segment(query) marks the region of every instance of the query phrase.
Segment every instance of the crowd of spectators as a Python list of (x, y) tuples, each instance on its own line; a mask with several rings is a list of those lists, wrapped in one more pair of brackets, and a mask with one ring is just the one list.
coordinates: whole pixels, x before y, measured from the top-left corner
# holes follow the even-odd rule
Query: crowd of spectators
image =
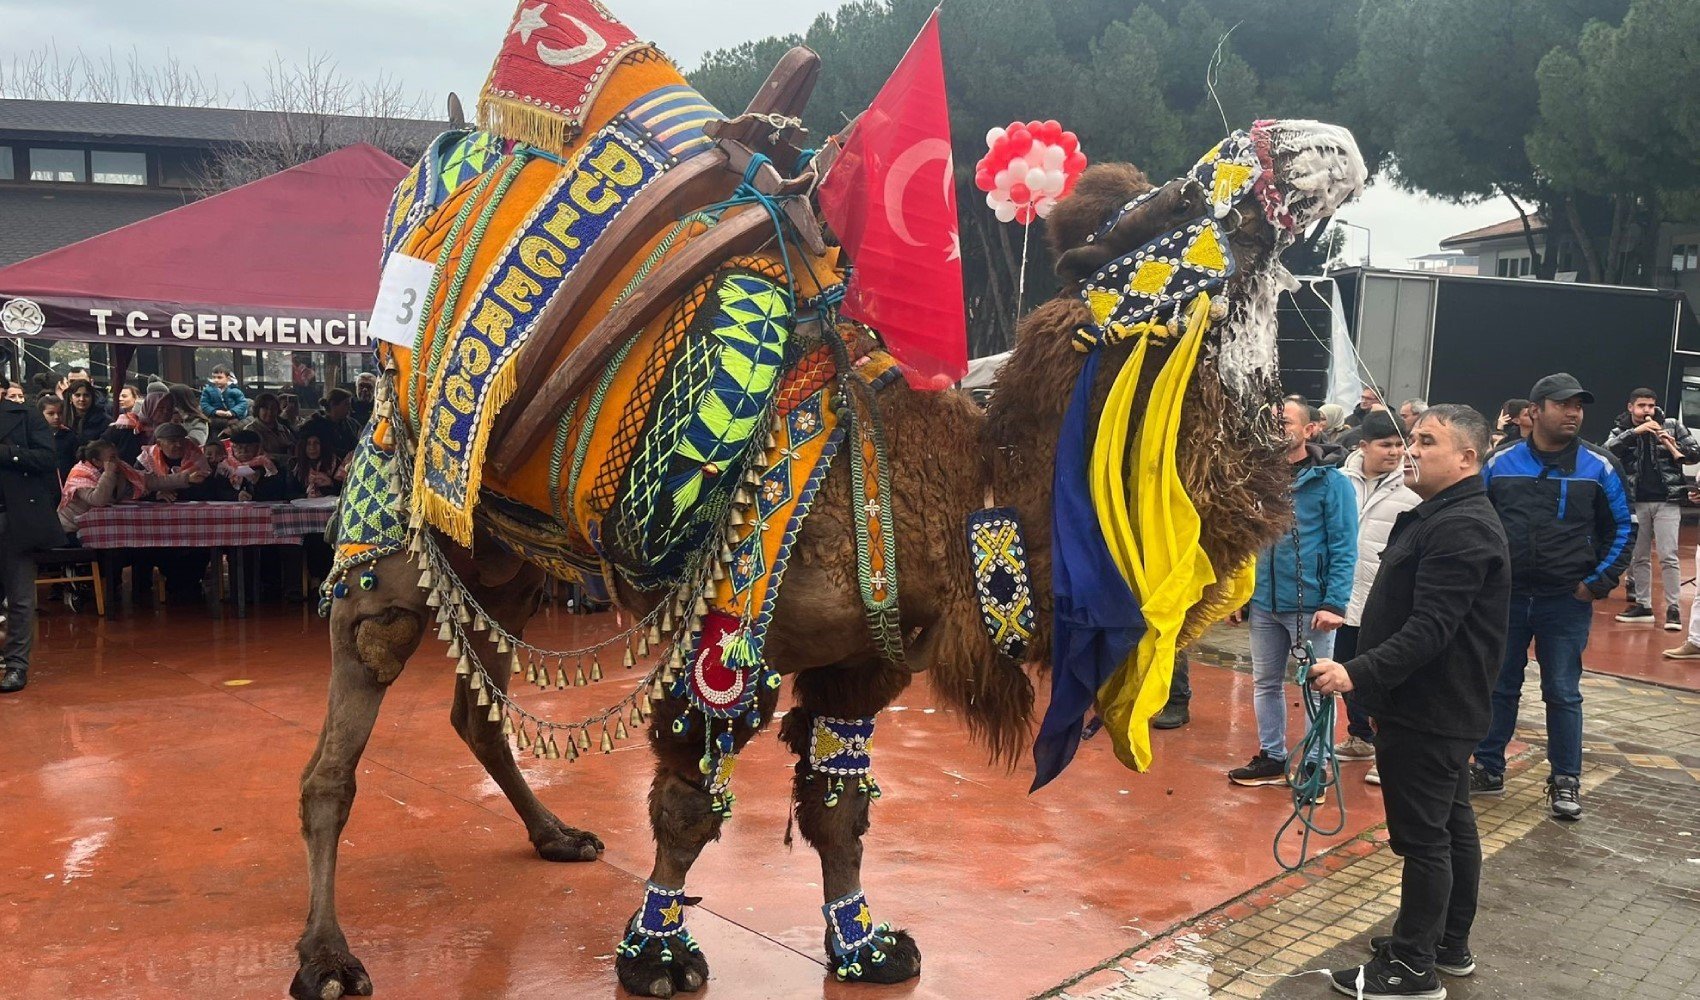
[[(227, 367), (219, 365), (200, 389), (147, 377), (120, 385), (115, 398), (109, 398), (78, 368), (31, 399), (29, 387), (14, 382), (6, 385), (6, 400), (34, 405), (49, 429), (58, 468), (60, 525), (75, 545), (79, 517), (94, 508), (134, 502), (274, 502), (338, 496), (365, 421), (370, 418), (375, 379), (368, 374), (357, 378), (354, 391), (333, 387), (322, 396), (322, 408), (303, 415), (295, 398), (262, 391), (250, 399)], [(156, 567), (164, 577), (169, 601), (191, 603), (200, 600), (208, 557), (206, 549), (137, 550), (129, 555), (135, 581), (150, 577)], [(310, 568), (323, 574), (330, 553), (321, 539), (310, 537), (304, 549)], [(268, 552), (259, 569), (261, 579), (275, 577), (276, 559)], [(257, 583), (252, 589), (263, 596), (271, 588)], [(134, 596), (146, 599), (138, 584)]]

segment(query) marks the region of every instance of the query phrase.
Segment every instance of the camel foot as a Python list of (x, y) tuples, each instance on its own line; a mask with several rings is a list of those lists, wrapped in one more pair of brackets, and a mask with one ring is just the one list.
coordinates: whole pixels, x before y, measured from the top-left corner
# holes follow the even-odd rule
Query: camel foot
[(620, 985), (633, 996), (668, 998), (680, 993), (695, 993), (707, 983), (708, 965), (703, 953), (693, 943), (679, 936), (648, 940), (635, 956), (616, 954), (616, 970)]
[(841, 958), (831, 953), (830, 931), (827, 943), (828, 967), (839, 981), (876, 984), (895, 984), (917, 977), (921, 968), (921, 956), (916, 942), (907, 931), (882, 928), (874, 939), (855, 953)]
[(605, 849), (605, 845), (595, 834), (570, 827), (550, 816), (543, 828), (531, 836), (531, 841), (539, 856), (546, 861), (557, 862), (579, 862), (596, 860)]
[(369, 975), (361, 963), (345, 950), (317, 949), (309, 958), (305, 955), (290, 987), (290, 995), (297, 1000), (336, 1000), (344, 996), (370, 996), (373, 992), (373, 985)]

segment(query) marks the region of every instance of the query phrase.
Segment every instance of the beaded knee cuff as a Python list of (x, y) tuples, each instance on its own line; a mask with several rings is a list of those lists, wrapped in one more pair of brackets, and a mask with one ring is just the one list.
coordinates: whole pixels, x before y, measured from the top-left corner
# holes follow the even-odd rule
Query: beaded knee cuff
[(810, 743), (810, 768), (827, 778), (826, 807), (835, 807), (843, 793), (845, 776), (858, 777), (858, 789), (873, 799), (879, 798), (881, 793), (871, 774), (871, 753), (875, 718), (849, 719), (817, 717), (814, 722), (813, 734)]
[(669, 939), (678, 938), (689, 951), (696, 952), (701, 950), (684, 926), (684, 894), (682, 889), (668, 889), (646, 882), (646, 890), (642, 906), (626, 936), (617, 949), (623, 957), (636, 958), (650, 940), (658, 940), (662, 943), (661, 960), (668, 963), (673, 957)]

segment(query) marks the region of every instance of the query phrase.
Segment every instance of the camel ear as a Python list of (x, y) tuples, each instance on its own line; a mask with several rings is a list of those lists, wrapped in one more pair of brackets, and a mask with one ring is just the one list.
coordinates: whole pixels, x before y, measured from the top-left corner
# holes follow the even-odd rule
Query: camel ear
[(1076, 247), (1060, 255), (1054, 271), (1066, 284), (1083, 281), (1111, 261), (1126, 254), (1187, 221), (1202, 216), (1207, 208), (1205, 193), (1201, 185), (1191, 178), (1180, 178), (1169, 182), (1119, 219), (1110, 230), (1090, 243)]

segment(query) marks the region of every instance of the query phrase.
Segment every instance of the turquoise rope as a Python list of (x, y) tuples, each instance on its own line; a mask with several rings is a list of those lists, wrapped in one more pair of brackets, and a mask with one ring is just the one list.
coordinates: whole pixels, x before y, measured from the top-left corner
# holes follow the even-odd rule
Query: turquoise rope
[[(1286, 777), (1292, 804), (1291, 814), (1276, 833), (1273, 846), (1275, 858), (1283, 869), (1292, 871), (1302, 867), (1309, 859), (1311, 836), (1329, 837), (1343, 832), (1346, 821), (1344, 802), (1339, 793), (1339, 763), (1334, 748), (1336, 721), (1336, 698), (1331, 695), (1322, 695), (1313, 688), (1308, 671), (1317, 662), (1311, 644), (1307, 641), (1293, 649), (1296, 664), (1295, 681), (1300, 686), (1307, 722), (1305, 734), (1290, 754)], [(1334, 791), (1339, 820), (1326, 829), (1317, 821), (1316, 815), (1326, 792)], [(1301, 830), (1298, 859), (1290, 865), (1282, 854), (1282, 840), (1296, 824)], [(1313, 755), (1318, 763), (1312, 764)]]

